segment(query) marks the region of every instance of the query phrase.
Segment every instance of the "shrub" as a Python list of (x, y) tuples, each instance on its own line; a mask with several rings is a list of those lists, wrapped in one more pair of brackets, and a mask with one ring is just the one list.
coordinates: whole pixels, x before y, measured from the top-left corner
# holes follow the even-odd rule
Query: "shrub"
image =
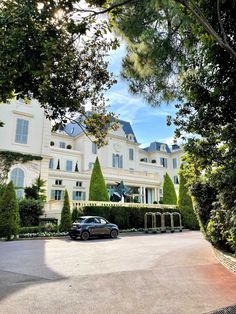
[(89, 200), (92, 201), (109, 201), (109, 197), (105, 182), (101, 169), (99, 161), (97, 157), (94, 165), (90, 181), (89, 194)]
[(146, 212), (175, 212), (179, 210), (170, 208), (161, 209), (151, 208), (147, 208), (139, 206), (135, 207), (111, 206), (87, 206), (83, 208), (83, 215), (94, 215), (101, 216), (105, 218), (109, 221), (118, 225), (120, 229), (129, 229), (134, 228), (138, 229), (144, 227), (144, 216)]
[(168, 174), (166, 173), (164, 177), (163, 188), (163, 204), (176, 205), (177, 201), (177, 198), (173, 182), (172, 181)]
[(71, 217), (72, 215), (72, 222), (75, 222), (82, 214), (81, 210), (80, 212), (76, 207), (74, 208), (73, 209)]
[(19, 207), (21, 223), (21, 226), (38, 226), (39, 222), (39, 216), (43, 214), (43, 203), (41, 200), (33, 199), (24, 199), (19, 202)]
[(69, 143), (66, 147), (68, 149), (72, 149), (72, 147)]
[(6, 187), (4, 191), (0, 200), (0, 235), (1, 237), (5, 237), (9, 240), (10, 240), (12, 235), (16, 236), (18, 234), (20, 225), (20, 220), (19, 209), (18, 205), (14, 188), (13, 182), (11, 181)]
[(59, 229), (61, 232), (68, 231), (72, 223), (71, 217), (70, 208), (69, 198), (67, 190), (65, 190), (64, 201), (62, 210), (61, 215), (61, 220)]
[(210, 214), (211, 212), (214, 208), (213, 204), (216, 202), (216, 190), (207, 183), (203, 183), (197, 182), (191, 187), (191, 194), (193, 195), (194, 199), (194, 209), (198, 219), (200, 227), (201, 227), (201, 231), (205, 234), (208, 222), (210, 218)]
[[(192, 200), (190, 194), (189, 196), (188, 190), (186, 186), (186, 181), (183, 175), (180, 172), (179, 187), (178, 207), (182, 217), (183, 224), (186, 228), (195, 229), (199, 229), (199, 226), (197, 218), (195, 213), (194, 213)], [(181, 166), (180, 170), (183, 167)]]
[(52, 140), (50, 143), (50, 146), (54, 146), (54, 142)]

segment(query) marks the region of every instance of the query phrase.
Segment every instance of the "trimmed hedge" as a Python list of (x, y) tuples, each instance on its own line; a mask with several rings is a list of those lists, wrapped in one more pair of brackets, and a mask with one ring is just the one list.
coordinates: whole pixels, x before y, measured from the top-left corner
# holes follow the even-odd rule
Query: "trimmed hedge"
[(109, 221), (118, 225), (120, 229), (133, 229), (131, 228), (139, 229), (144, 227), (144, 216), (146, 212), (179, 212), (178, 209), (167, 208), (163, 209), (138, 207), (120, 207), (116, 206), (114, 207), (106, 206), (108, 207), (102, 206), (86, 206), (83, 210), (83, 215), (90, 215), (101, 216), (105, 218)]
[(58, 232), (58, 225), (54, 225), (50, 224), (51, 225), (47, 224), (49, 225), (34, 226), (30, 227), (24, 227), (20, 228), (19, 234), (35, 233), (44, 232)]

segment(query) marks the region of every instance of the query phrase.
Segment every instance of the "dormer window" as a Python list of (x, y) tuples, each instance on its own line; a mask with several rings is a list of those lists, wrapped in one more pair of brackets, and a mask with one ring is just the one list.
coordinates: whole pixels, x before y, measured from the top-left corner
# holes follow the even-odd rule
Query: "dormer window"
[(165, 144), (161, 144), (160, 149), (162, 151), (166, 151), (166, 145)]

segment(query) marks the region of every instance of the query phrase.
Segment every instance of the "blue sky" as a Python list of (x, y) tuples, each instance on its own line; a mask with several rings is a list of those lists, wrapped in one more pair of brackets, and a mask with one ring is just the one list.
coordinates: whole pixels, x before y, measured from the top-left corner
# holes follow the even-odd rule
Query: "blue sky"
[(159, 107), (154, 108), (147, 104), (141, 97), (137, 97), (129, 93), (127, 82), (120, 78), (121, 60), (125, 53), (125, 45), (121, 45), (120, 48), (113, 52), (112, 53), (109, 58), (109, 70), (115, 74), (119, 82), (111, 88), (107, 95), (110, 101), (110, 107), (108, 110), (116, 113), (120, 119), (125, 120), (130, 122), (132, 126), (138, 142), (144, 147), (148, 146), (153, 141), (160, 141), (169, 144), (173, 144), (174, 126), (166, 126), (166, 115), (174, 115), (175, 111), (174, 105), (163, 104)]

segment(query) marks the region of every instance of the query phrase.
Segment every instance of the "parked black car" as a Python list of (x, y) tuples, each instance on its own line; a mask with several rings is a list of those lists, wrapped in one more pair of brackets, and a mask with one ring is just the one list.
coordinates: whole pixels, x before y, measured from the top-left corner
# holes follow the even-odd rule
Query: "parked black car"
[(118, 226), (109, 222), (104, 218), (97, 216), (83, 216), (78, 219), (71, 227), (69, 231), (69, 234), (72, 239), (75, 239), (79, 237), (83, 240), (87, 240), (91, 237), (96, 236), (109, 236), (112, 238), (117, 238), (119, 231), (119, 230)]

